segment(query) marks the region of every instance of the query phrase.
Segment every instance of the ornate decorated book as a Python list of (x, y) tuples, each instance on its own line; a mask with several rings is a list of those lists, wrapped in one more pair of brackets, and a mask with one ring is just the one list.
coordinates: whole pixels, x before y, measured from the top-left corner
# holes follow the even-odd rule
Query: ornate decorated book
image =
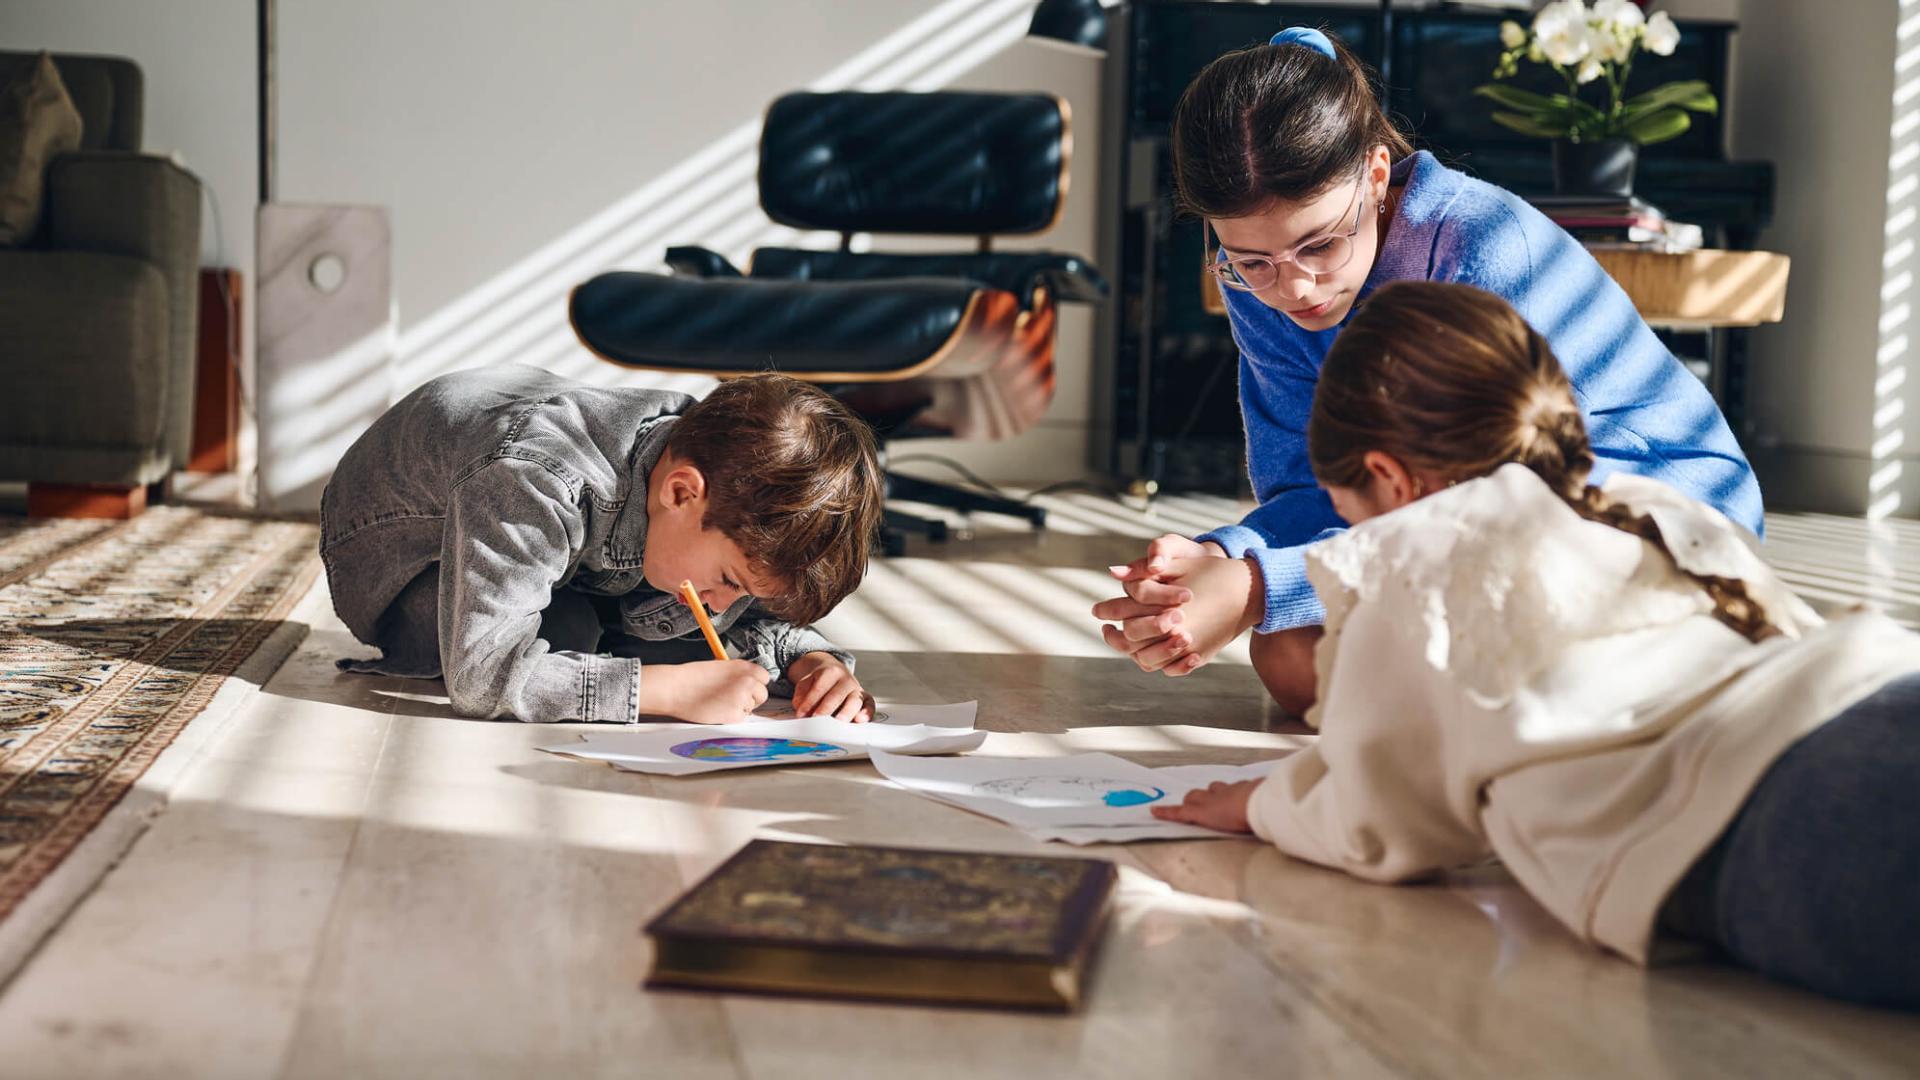
[(862, 846), (834, 846), (753, 840), (646, 926), (656, 951), (647, 985), (1067, 1011), (1076, 1008), (1117, 875), (1113, 864), (1104, 860)]

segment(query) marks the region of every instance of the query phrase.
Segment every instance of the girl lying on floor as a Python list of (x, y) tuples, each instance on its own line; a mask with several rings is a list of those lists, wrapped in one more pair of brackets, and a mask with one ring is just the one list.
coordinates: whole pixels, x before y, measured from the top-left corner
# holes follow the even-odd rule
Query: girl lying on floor
[(1377, 291), (1328, 353), (1313, 403), (1308, 438), (1312, 470), (1352, 529), (1310, 550), (1308, 574), (1328, 613), (1316, 659), (1318, 744), (1281, 761), (1267, 780), (1201, 790), (1156, 816), (1229, 831), (1251, 831), (1291, 855), (1380, 882), (1399, 882), (1498, 856), (1524, 888), (1577, 935), (1643, 964), (1660, 931), (1706, 941), (1749, 969), (1837, 997), (1920, 1008), (1920, 832), (1920, 637), (1865, 609), (1825, 622), (1790, 592), (1725, 516), (1651, 479), (1622, 473), (1593, 488), (1584, 482), (1594, 460), (1568, 379), (1543, 338), (1498, 296), (1464, 285), (1404, 282)]

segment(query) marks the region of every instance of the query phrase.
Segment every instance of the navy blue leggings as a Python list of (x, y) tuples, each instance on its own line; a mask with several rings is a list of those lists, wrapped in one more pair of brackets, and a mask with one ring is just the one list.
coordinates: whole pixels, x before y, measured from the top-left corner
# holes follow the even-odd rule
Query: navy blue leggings
[(1670, 927), (1716, 945), (1736, 963), (1772, 978), (1835, 997), (1870, 1004), (1920, 1010), (1920, 674), (1892, 681), (1794, 744), (1769, 768), (1725, 833), (1685, 876), (1665, 910)]

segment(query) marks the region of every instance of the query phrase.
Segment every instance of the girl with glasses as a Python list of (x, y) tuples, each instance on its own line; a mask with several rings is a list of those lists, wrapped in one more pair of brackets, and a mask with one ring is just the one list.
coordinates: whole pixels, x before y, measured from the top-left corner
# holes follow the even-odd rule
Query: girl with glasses
[[(1094, 606), (1108, 644), (1147, 670), (1184, 676), (1251, 629), (1253, 663), (1277, 703), (1301, 714), (1315, 697), (1312, 652), (1324, 614), (1306, 580), (1306, 545), (1340, 531), (1340, 518), (1308, 468), (1306, 420), (1323, 359), (1337, 332), (1376, 288), (1403, 279), (1467, 283), (1498, 294), (1542, 333), (1565, 362), (1593, 441), (1596, 479), (1618, 470), (1650, 476), (1711, 505), (1757, 535), (1761, 528), (1761, 495), (1745, 457), (1709, 392), (1659, 341), (1615, 283), (1574, 239), (1521, 198), (1418, 154), (1378, 106), (1368, 71), (1341, 42), (1317, 30), (1296, 27), (1277, 34), (1269, 44), (1228, 54), (1208, 65), (1187, 89), (1172, 118), (1176, 197), (1182, 210), (1200, 217), (1210, 238), (1206, 269), (1221, 285), (1240, 359), (1239, 384), (1251, 477), (1260, 505), (1242, 520), (1196, 537), (1161, 536), (1132, 565), (1112, 568), (1127, 594)], [(1172, 575), (1174, 559), (1207, 557)]]

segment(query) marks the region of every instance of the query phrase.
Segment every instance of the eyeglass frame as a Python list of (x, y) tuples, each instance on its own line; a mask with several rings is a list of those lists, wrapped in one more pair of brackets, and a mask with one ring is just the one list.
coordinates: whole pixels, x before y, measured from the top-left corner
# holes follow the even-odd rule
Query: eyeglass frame
[[(1231, 254), (1224, 244), (1219, 244), (1205, 255), (1204, 270), (1215, 277), (1223, 288), (1252, 293), (1270, 288), (1279, 281), (1279, 268), (1289, 262), (1315, 278), (1338, 272), (1351, 263), (1356, 248), (1353, 242), (1360, 231), (1366, 200), (1367, 177), (1363, 168), (1354, 197), (1353, 226), (1347, 233), (1332, 233), (1306, 238), (1280, 256), (1250, 255), (1222, 260), (1215, 258), (1216, 253)], [(1298, 261), (1298, 252), (1306, 247), (1335, 238), (1348, 241), (1348, 255), (1340, 264), (1320, 271), (1309, 270)], [(1273, 283), (1256, 288), (1240, 277), (1236, 264), (1245, 262), (1266, 262), (1274, 268), (1275, 275)], [(1202, 224), (1206, 231), (1212, 233), (1211, 226)]]

